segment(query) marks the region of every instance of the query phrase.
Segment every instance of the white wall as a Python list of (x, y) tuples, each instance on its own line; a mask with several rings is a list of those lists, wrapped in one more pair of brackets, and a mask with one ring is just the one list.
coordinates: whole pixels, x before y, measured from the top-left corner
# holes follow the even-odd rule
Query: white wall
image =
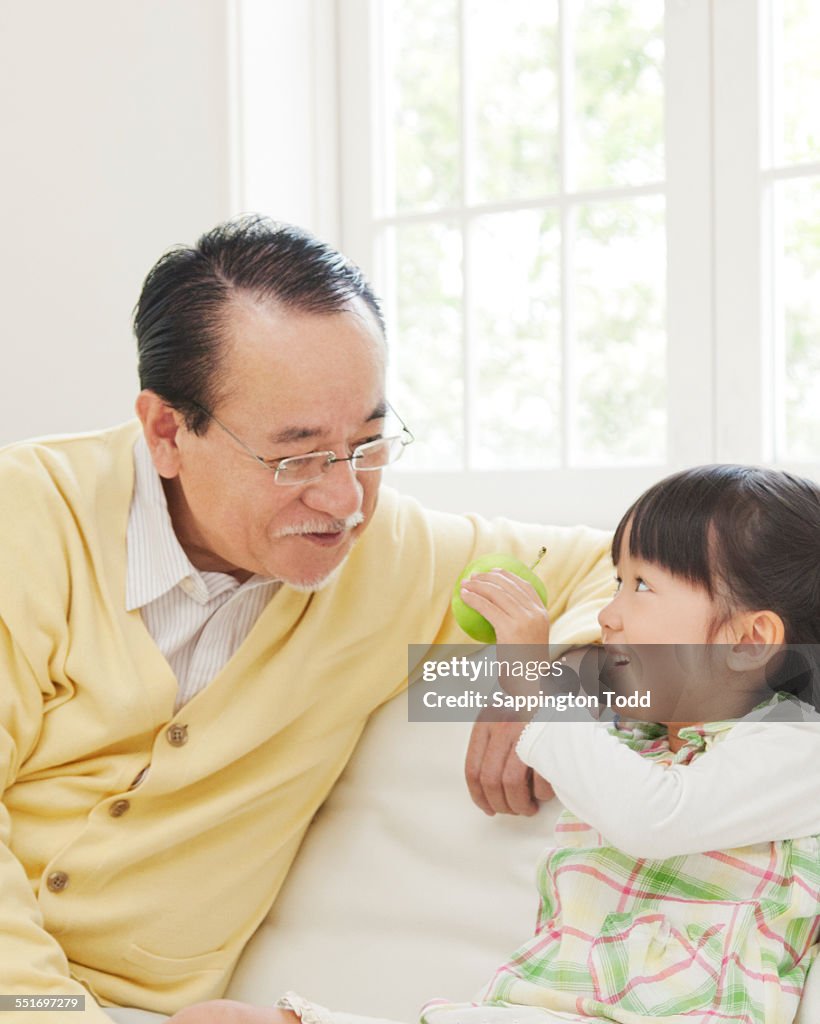
[(167, 246), (190, 241), (232, 212), (229, 46), (229, 0), (0, 0), (0, 359), (0, 443), (37, 434), (98, 428), (130, 417), (137, 388), (135, 349), (129, 320), (145, 273)]

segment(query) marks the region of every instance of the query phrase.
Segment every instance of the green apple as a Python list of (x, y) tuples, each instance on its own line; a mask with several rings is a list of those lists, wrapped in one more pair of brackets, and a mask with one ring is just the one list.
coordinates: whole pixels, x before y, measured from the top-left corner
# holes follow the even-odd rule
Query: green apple
[(459, 576), (455, 584), (451, 606), (454, 617), (464, 632), (474, 639), (482, 643), (494, 643), (496, 639), (495, 629), (487, 619), (465, 603), (461, 598), (460, 591), (461, 582), (466, 578), (498, 568), (506, 570), (518, 576), (532, 585), (546, 607), (547, 593), (544, 583), (533, 571), (543, 555), (543, 548), (532, 568), (515, 557), (502, 553), (493, 553), (482, 556), (469, 563)]

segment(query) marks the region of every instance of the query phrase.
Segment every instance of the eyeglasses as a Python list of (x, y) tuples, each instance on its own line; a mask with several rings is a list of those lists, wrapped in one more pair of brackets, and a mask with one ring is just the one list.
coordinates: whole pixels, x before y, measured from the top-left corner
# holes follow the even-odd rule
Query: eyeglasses
[(262, 458), (209, 410), (194, 400), (190, 401), (210, 418), (257, 462), (273, 474), (273, 483), (284, 486), (301, 485), (321, 478), (334, 463), (350, 462), (355, 472), (365, 472), (379, 470), (398, 460), (406, 447), (415, 440), (414, 435), (388, 402), (387, 406), (401, 425), (401, 433), (393, 436), (382, 437), (355, 447), (348, 457), (340, 457), (331, 451), (321, 451), (274, 460)]

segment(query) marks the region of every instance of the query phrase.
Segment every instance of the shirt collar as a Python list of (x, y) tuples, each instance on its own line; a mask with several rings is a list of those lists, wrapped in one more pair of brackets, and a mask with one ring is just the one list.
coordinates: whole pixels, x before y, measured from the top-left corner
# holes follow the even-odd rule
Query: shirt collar
[(134, 447), (135, 482), (127, 529), (127, 558), (126, 609), (130, 611), (147, 605), (172, 589), (186, 578), (200, 576), (181, 546), (174, 532), (161, 479), (154, 466), (144, 436), (140, 434)]

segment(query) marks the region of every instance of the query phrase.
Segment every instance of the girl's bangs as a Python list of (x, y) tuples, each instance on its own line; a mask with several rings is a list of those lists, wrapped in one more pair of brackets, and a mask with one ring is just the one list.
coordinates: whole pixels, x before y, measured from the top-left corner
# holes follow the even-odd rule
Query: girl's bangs
[(677, 576), (704, 587), (712, 596), (713, 579), (709, 564), (710, 537), (714, 535), (714, 527), (725, 490), (712, 479), (690, 470), (664, 479), (644, 493), (628, 510), (617, 527), (613, 540), (612, 551), (613, 562), (618, 563), (624, 542), (628, 537), (628, 552), (630, 557), (658, 565)]

